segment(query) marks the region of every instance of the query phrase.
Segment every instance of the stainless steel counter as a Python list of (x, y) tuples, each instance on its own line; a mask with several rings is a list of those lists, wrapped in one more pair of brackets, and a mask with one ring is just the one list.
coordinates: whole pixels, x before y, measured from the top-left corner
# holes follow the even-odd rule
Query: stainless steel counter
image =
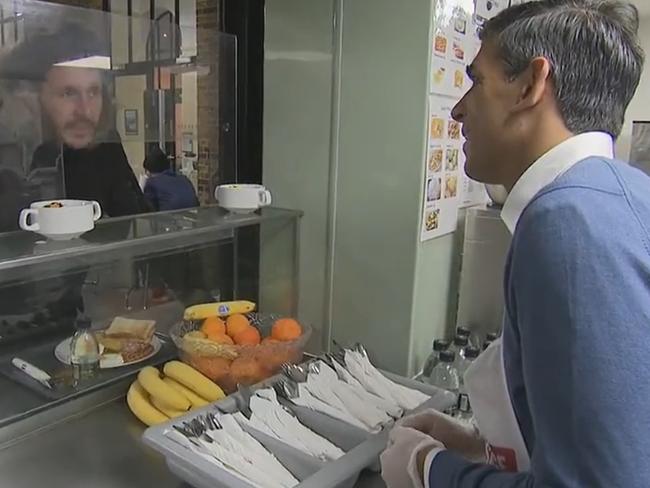
[(48, 430), (34, 433), (15, 444), (9, 446), (0, 451), (0, 469), (3, 487), (20, 488), (32, 488), (42, 486), (54, 488), (124, 488), (139, 487), (178, 488), (187, 486), (174, 477), (168, 470), (163, 458), (139, 441), (144, 429), (129, 411), (122, 398), (62, 422)]
[[(32, 488), (44, 486), (51, 488), (190, 488), (168, 470), (163, 458), (157, 453), (143, 444), (140, 439), (145, 428), (131, 415), (123, 397), (101, 406), (81, 412), (75, 416), (44, 430), (33, 432), (16, 443), (5, 446), (0, 452), (0, 486), (10, 488)], [(360, 488), (379, 488), (384, 486), (378, 475), (366, 475), (356, 484)]]

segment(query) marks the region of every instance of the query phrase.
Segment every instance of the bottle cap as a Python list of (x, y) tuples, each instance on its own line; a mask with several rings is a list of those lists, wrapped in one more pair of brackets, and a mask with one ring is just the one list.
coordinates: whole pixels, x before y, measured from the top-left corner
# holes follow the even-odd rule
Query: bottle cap
[(456, 335), (459, 336), (469, 337), (471, 333), (469, 329), (465, 327), (459, 326), (456, 330)]
[(75, 325), (76, 329), (81, 330), (86, 330), (90, 329), (92, 324), (90, 318), (86, 316), (81, 316), (76, 319)]
[(452, 351), (441, 351), (439, 356), (441, 362), (449, 363), (453, 363), (455, 359), (455, 353)]
[(468, 342), (468, 337), (464, 336), (457, 335), (454, 339), (454, 345), (459, 346), (467, 346)]
[(450, 343), (448, 340), (438, 339), (433, 341), (433, 350), (438, 352), (443, 351), (448, 349), (450, 345)]
[(480, 352), (478, 348), (472, 347), (467, 347), (464, 352), (465, 352), (465, 358), (468, 359), (472, 360), (478, 357), (478, 356)]

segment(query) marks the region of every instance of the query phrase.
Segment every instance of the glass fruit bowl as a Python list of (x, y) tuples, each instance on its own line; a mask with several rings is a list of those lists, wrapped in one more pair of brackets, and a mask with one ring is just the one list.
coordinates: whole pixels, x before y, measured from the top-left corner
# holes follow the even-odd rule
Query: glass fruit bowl
[(279, 372), (282, 364), (287, 362), (297, 364), (302, 361), (303, 353), (312, 331), (310, 326), (301, 323), (302, 333), (297, 339), (286, 341), (278, 341), (271, 338), (273, 325), (276, 321), (285, 317), (273, 314), (255, 313), (244, 314), (252, 326), (260, 332), (262, 343), (254, 345), (235, 345), (219, 343), (195, 333), (201, 330), (201, 322), (196, 321), (176, 323), (170, 330), (170, 335), (179, 351), (180, 359), (202, 373), (216, 383), (228, 394), (237, 390), (237, 384), (250, 385), (257, 383)]

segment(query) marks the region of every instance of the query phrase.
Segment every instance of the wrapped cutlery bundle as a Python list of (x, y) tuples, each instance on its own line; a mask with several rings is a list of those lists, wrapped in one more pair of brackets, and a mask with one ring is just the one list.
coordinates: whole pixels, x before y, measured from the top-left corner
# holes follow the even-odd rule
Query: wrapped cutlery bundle
[(184, 422), (182, 426), (175, 425), (164, 433), (166, 437), (184, 447), (202, 459), (225, 471), (235, 478), (257, 488), (291, 488), (300, 483), (286, 467), (269, 451), (257, 440), (241, 427), (233, 414), (216, 415), (210, 412), (196, 417), (190, 422)]
[(430, 396), (419, 391), (398, 384), (390, 380), (376, 369), (364, 355), (355, 351), (347, 351), (345, 355), (345, 366), (330, 356), (328, 363), (320, 359), (309, 363), (306, 372), (303, 366), (285, 365), (284, 371), (288, 379), (279, 383), (278, 390), (286, 399), (297, 405), (315, 410), (372, 433), (376, 433), (402, 416), (405, 411), (412, 410), (429, 400)]
[[(331, 465), (330, 459), (343, 459), (346, 453), (324, 437), (297, 421), (281, 425), (267, 415), (259, 420), (251, 410), (250, 418), (235, 409), (226, 399), (218, 403), (219, 409), (205, 408), (166, 424), (161, 424), (146, 430), (144, 441), (165, 455), (170, 470), (189, 483), (198, 488), (263, 488), (293, 486), (302, 486)], [(364, 465), (371, 463), (375, 453), (368, 454), (362, 447), (365, 439), (358, 438), (356, 452), (352, 452), (353, 458), (343, 464), (343, 471), (335, 475), (336, 482), (330, 486), (344, 488), (353, 487)], [(272, 390), (266, 389), (251, 398), (252, 410), (270, 406), (260, 402), (272, 403), (281, 408), (280, 404), (272, 401)], [(294, 429), (301, 431), (301, 445), (288, 438), (288, 433)], [(285, 437), (286, 441), (279, 440), (276, 432)], [(235, 413), (224, 413), (220, 410), (231, 410)]]
[(275, 391), (271, 388), (257, 390), (250, 400), (251, 415), (249, 419), (239, 411), (234, 417), (243, 425), (251, 427), (280, 441), (284, 442), (309, 455), (324, 461), (336, 460), (346, 454), (338, 447), (328, 440), (302, 424), (291, 411), (279, 403)]
[(218, 402), (173, 420), (150, 428), (145, 432), (144, 441), (165, 455), (169, 468), (180, 477), (198, 488), (234, 487), (238, 488), (295, 486), (301, 488), (352, 488), (364, 469), (378, 470), (378, 456), (385, 447), (390, 428), (397, 419), (415, 409), (424, 408), (446, 409), (456, 402), (455, 395), (428, 385), (378, 370), (372, 364), (362, 346), (358, 345), (351, 349), (342, 349), (336, 354), (322, 356), (297, 366), (288, 364), (283, 367), (284, 374), (270, 378), (251, 390), (242, 389)]

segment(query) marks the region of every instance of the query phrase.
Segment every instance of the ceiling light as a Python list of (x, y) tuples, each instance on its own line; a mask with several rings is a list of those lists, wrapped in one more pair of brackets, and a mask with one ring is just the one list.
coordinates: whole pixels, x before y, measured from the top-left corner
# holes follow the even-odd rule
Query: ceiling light
[(94, 55), (96, 56), (91, 56), (55, 63), (55, 66), (71, 67), (84, 68), (89, 68), (109, 70), (111, 69), (111, 58), (107, 56)]

